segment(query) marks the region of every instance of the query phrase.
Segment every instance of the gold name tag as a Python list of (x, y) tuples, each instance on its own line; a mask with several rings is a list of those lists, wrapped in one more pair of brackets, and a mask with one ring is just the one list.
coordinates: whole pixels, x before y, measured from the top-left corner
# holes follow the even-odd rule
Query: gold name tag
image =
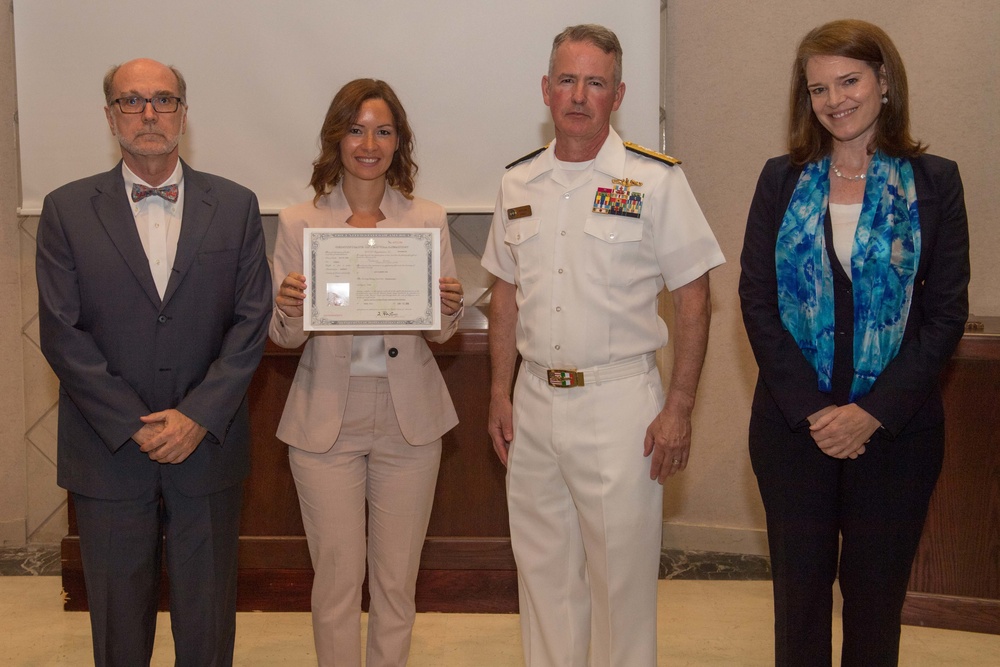
[(530, 205), (521, 206), (507, 209), (508, 219), (512, 220), (531, 216), (532, 212)]

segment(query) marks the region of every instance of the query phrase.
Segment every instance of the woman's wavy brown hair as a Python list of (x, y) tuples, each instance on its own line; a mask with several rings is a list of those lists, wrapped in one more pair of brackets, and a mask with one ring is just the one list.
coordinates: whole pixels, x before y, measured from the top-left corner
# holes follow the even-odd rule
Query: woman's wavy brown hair
[(333, 98), (324, 120), (320, 133), (321, 152), (313, 164), (313, 172), (310, 184), (315, 191), (314, 204), (324, 195), (329, 193), (342, 177), (344, 168), (340, 156), (340, 143), (356, 119), (364, 102), (371, 99), (382, 99), (388, 106), (392, 114), (399, 143), (398, 147), (386, 175), (388, 184), (409, 199), (413, 198), (414, 178), (418, 168), (413, 159), (414, 138), (403, 106), (390, 86), (383, 81), (372, 79), (356, 79), (344, 85)]

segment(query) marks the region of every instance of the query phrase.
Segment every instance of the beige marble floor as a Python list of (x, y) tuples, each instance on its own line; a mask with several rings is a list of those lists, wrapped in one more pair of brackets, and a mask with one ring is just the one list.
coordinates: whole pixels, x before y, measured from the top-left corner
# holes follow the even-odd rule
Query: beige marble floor
[[(770, 582), (686, 581), (671, 580), (659, 582), (659, 665), (679, 666), (764, 666), (772, 663)], [(0, 576), (0, 664), (21, 667), (45, 667), (90, 664), (89, 619), (84, 613), (62, 612), (59, 577)], [(409, 667), (503, 667), (521, 665), (517, 615), (419, 614), (416, 625)], [(242, 667), (315, 665), (308, 613), (240, 613), (235, 663)], [(1000, 636), (904, 626), (900, 664), (909, 667), (924, 667), (952, 665), (970, 667), (1000, 664)], [(173, 659), (167, 615), (160, 614), (153, 666), (173, 665)], [(839, 620), (835, 620), (835, 635), (839, 630)]]

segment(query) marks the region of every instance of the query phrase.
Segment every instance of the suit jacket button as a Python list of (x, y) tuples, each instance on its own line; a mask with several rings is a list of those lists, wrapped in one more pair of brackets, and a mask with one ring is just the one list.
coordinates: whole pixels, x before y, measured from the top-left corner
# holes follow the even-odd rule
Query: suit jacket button
[(167, 317), (164, 315), (160, 315), (157, 319), (159, 323), (164, 323), (167, 321)]
[(393, 347), (388, 350), (388, 354), (391, 358), (395, 358), (398, 354), (398, 350), (397, 349)]

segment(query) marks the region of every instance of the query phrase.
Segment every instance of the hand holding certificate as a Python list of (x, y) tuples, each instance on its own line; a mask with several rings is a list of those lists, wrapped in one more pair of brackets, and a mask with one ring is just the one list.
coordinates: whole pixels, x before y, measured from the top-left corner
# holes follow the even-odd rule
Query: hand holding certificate
[(308, 228), (304, 230), (303, 264), (307, 282), (303, 328), (307, 330), (350, 331), (440, 329), (440, 230), (436, 228), (397, 228), (375, 229)]

